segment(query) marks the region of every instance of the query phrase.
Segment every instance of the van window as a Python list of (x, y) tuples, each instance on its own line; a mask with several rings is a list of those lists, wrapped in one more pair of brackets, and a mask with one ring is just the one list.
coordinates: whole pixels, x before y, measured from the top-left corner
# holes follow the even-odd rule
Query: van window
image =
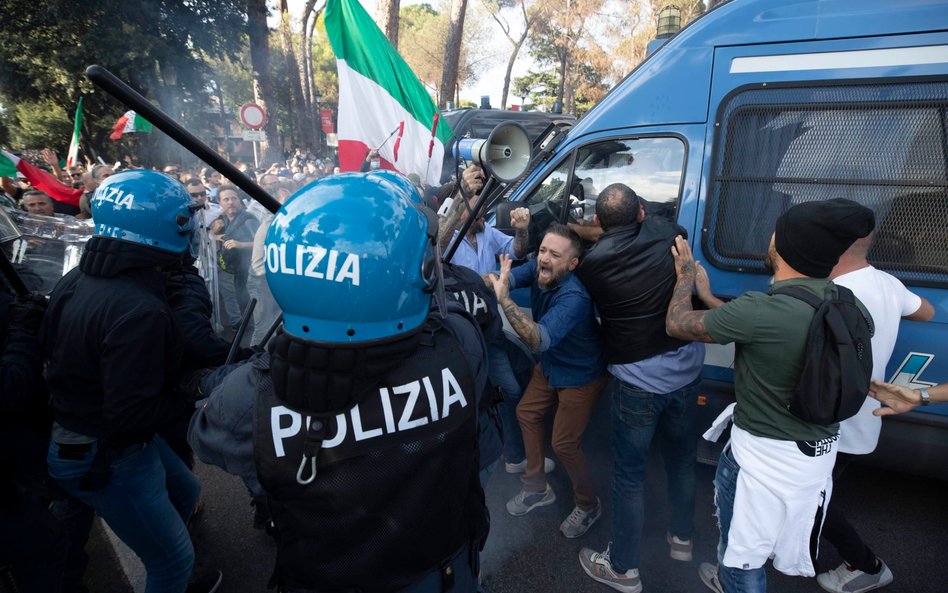
[(797, 203), (841, 197), (853, 200), (873, 209), (877, 217), (875, 243), (868, 256), (871, 263), (914, 285), (948, 285), (948, 82), (927, 82), (907, 84), (839, 85), (821, 87), (757, 89), (736, 93), (720, 110), (704, 236), (704, 250), (711, 261), (723, 268), (764, 271), (763, 262), (777, 216)]
[(646, 208), (650, 215), (662, 216), (675, 220), (683, 171), (685, 148), (681, 139), (669, 137), (644, 137), (639, 138), (614, 139), (584, 146), (577, 149), (573, 175), (568, 175), (574, 159), (567, 158), (531, 193), (526, 202), (530, 206), (545, 204), (545, 208), (531, 208), (535, 218), (538, 214), (549, 220), (539, 226), (543, 228), (555, 219), (561, 219), (566, 185), (570, 181), (568, 220), (584, 219), (591, 222), (595, 213), (595, 203), (600, 192), (612, 183), (625, 183), (646, 201)]
[(591, 221), (595, 212), (595, 203), (599, 193), (612, 183), (623, 183), (631, 188), (646, 201), (646, 209), (650, 215), (663, 216), (674, 222), (680, 191), (684, 158), (684, 144), (680, 139), (667, 137), (647, 137), (621, 140), (613, 140), (586, 146), (579, 149), (575, 169), (575, 175), (577, 191), (573, 192), (584, 206), (584, 217)]

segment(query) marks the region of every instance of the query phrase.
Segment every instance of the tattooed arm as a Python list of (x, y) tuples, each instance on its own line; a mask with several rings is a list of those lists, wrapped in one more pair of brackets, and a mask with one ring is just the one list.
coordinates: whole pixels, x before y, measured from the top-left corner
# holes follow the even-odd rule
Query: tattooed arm
[(713, 343), (714, 340), (707, 331), (704, 323), (705, 311), (693, 311), (691, 300), (697, 272), (696, 265), (689, 246), (686, 240), (679, 236), (671, 250), (675, 261), (677, 280), (666, 316), (666, 333), (670, 336), (685, 340)]
[(519, 259), (523, 258), (527, 255), (529, 246), (529, 228), (531, 217), (529, 209), (524, 207), (513, 209), (510, 213), (511, 224), (515, 230), (515, 236), (513, 244), (514, 255)]
[(459, 225), (461, 215), (464, 210), (466, 202), (459, 191), (455, 196), (446, 216), (439, 222), (438, 242), (443, 253), (446, 250), (449, 243)]
[(539, 325), (532, 320), (510, 297), (510, 288), (509, 279), (511, 264), (510, 256), (500, 255), (501, 266), (499, 275), (491, 274), (489, 278), (502, 309), (511, 326), (515, 331), (530, 347), (533, 352), (537, 352), (541, 344), (541, 334)]

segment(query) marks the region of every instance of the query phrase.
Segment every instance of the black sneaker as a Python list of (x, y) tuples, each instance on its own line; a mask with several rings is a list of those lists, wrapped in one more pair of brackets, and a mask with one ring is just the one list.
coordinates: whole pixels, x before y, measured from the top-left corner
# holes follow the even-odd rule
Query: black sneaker
[(222, 572), (219, 570), (214, 570), (203, 576), (189, 582), (186, 593), (215, 593), (219, 588), (222, 581)]

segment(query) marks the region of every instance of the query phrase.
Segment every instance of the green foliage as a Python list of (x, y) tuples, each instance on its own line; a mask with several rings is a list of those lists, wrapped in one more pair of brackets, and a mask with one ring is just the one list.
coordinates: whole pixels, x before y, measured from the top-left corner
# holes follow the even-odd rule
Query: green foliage
[(67, 114), (62, 106), (49, 100), (20, 103), (13, 108), (12, 113), (15, 124), (12, 128), (13, 133), (10, 139), (11, 145), (21, 148), (40, 148), (55, 145), (58, 139), (64, 136), (71, 137), (72, 129), (71, 114)]
[(556, 98), (558, 81), (557, 72), (550, 70), (545, 70), (536, 72), (529, 72), (523, 76), (514, 78), (511, 86), (513, 95), (522, 99), (525, 95), (527, 99), (526, 110), (551, 111)]
[[(19, 105), (43, 100), (61, 106), (70, 120), (79, 96), (84, 94), (85, 146), (94, 152), (118, 153), (121, 149), (107, 140), (111, 126), (127, 108), (93, 86), (83, 75), (85, 68), (93, 63), (103, 65), (144, 95), (169, 111), (202, 109), (207, 97), (205, 81), (209, 71), (201, 55), (219, 56), (232, 55), (241, 48), (245, 23), (245, 0), (153, 0), (146, 2), (128, 2), (124, 0), (50, 0), (39, 10), (34, 1), (5, 0), (0, 5), (0, 19), (7, 31), (18, 32), (5, 37), (0, 47), (0, 103), (12, 109)], [(50, 145), (62, 152), (68, 144), (72, 129), (69, 125), (63, 134), (48, 136)], [(26, 134), (11, 123), (10, 134), (15, 138)], [(172, 85), (170, 73), (176, 74)]]

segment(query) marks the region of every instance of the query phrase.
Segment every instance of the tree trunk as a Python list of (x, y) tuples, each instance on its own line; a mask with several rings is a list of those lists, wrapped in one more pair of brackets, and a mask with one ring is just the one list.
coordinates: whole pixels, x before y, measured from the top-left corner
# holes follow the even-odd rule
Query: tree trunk
[(316, 10), (310, 23), (306, 38), (307, 48), (307, 55), (310, 59), (309, 74), (309, 99), (311, 108), (315, 114), (311, 121), (313, 125), (313, 137), (316, 143), (314, 147), (321, 156), (322, 148), (321, 113), (316, 113), (318, 110), (316, 104), (315, 97), (318, 90), (315, 83), (315, 75), (311, 58), (313, 49), (313, 37), (319, 14), (321, 13), (322, 8)]
[(376, 9), (375, 21), (397, 51), (398, 45), (399, 21), (400, 0), (379, 0)]
[(441, 87), (441, 94), (439, 98), (439, 107), (443, 109), (452, 98), (457, 84), (461, 45), (467, 0), (453, 0), (448, 34), (445, 48)]
[(557, 102), (559, 106), (559, 111), (556, 111), (554, 104), (554, 112), (562, 113), (564, 108), (564, 95), (566, 80), (568, 56), (568, 52), (565, 44), (560, 54), (559, 85), (557, 92)]
[(312, 125), (309, 120), (312, 114), (305, 104), (296, 56), (293, 46), (287, 0), (280, 0), (280, 6), (281, 18), (280, 25), (282, 48), (286, 58), (289, 81), (292, 110), (295, 116), (298, 139), (297, 145), (307, 146), (312, 143), (311, 131)]
[[(300, 57), (299, 66), (302, 89), (303, 101), (306, 110), (309, 115), (309, 134), (311, 139), (316, 137), (315, 121), (320, 115), (315, 113), (313, 102), (313, 87), (311, 29), (310, 18), (314, 24), (318, 17), (318, 13), (312, 12), (317, 0), (307, 0), (303, 13), (299, 53)], [(314, 146), (307, 146), (307, 148), (314, 148)]]
[(518, 43), (515, 43), (507, 64), (502, 91), (500, 106), (501, 109), (506, 109), (507, 101), (512, 74), (512, 70), (514, 66), (520, 50), (527, 36), (527, 31), (525, 30)]
[(247, 0), (248, 34), (250, 43), (251, 63), (253, 74), (253, 84), (255, 99), (268, 113), (267, 121), (263, 129), (268, 139), (260, 144), (262, 163), (268, 166), (274, 162), (282, 161), (282, 147), (280, 147), (275, 118), (269, 112), (268, 106), (276, 103), (270, 100), (273, 96), (270, 74), (270, 63), (268, 37), (266, 0)]

